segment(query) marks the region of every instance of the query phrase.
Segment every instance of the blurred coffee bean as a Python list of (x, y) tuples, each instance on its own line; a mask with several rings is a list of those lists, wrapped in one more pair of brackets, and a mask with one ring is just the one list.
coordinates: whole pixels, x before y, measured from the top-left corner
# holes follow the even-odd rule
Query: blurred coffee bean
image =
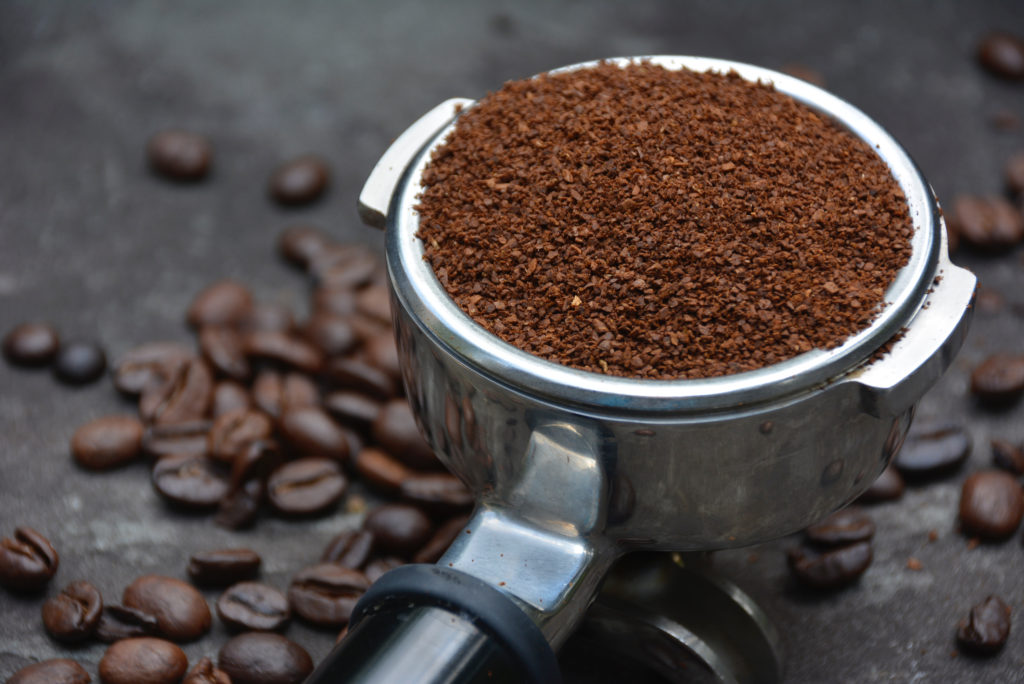
[(373, 534), (366, 530), (348, 530), (336, 535), (328, 544), (321, 555), (320, 562), (334, 563), (347, 568), (359, 569), (367, 562), (373, 549)]
[[(390, 324), (357, 311), (357, 312), (348, 318), (350, 324), (358, 339), (365, 345), (369, 344), (374, 339), (393, 335), (393, 330)], [(368, 362), (365, 352), (355, 357), (355, 358), (361, 361)]]
[(283, 465), (272, 473), (267, 483), (267, 496), (269, 501), (278, 511), (287, 515), (311, 515), (321, 513), (334, 507), (344, 494), (347, 487), (347, 481), (337, 461), (326, 458), (302, 458)]
[(259, 514), (259, 510), (265, 495), (265, 486), (262, 480), (258, 479), (246, 480), (242, 485), (231, 491), (222, 498), (218, 505), (218, 510), (214, 520), (215, 524), (228, 529), (237, 530), (249, 527), (254, 523)]
[(204, 455), (207, 449), (208, 433), (212, 425), (212, 421), (203, 419), (166, 425), (152, 425), (146, 428), (143, 435), (141, 445), (144, 452), (155, 457), (186, 454), (197, 455)]
[(366, 361), (390, 375), (396, 382), (401, 383), (401, 369), (397, 347), (393, 334), (389, 332), (382, 335), (378, 335), (366, 341), (365, 345)]
[(273, 433), (273, 425), (271, 420), (264, 412), (247, 409), (239, 409), (222, 415), (215, 420), (208, 434), (207, 452), (211, 458), (229, 464), (237, 457), (248, 449), (252, 443), (269, 439)]
[(355, 292), (349, 287), (340, 287), (334, 288), (321, 286), (316, 288), (313, 293), (312, 304), (312, 316), (330, 316), (347, 319), (356, 313), (355, 300)]
[(823, 551), (807, 546), (789, 550), (788, 555), (789, 566), (796, 579), (807, 586), (819, 589), (835, 589), (852, 583), (867, 569), (872, 560), (872, 550), (870, 542), (864, 541)]
[(284, 376), (282, 382), (281, 407), (283, 413), (296, 409), (307, 407), (317, 407), (320, 403), (319, 391), (314, 381), (307, 375), (292, 371)]
[(111, 643), (123, 639), (156, 635), (159, 630), (156, 617), (144, 611), (120, 605), (107, 605), (103, 609), (95, 631), (96, 638), (105, 643)]
[(328, 394), (324, 399), (324, 408), (333, 416), (342, 422), (362, 430), (368, 428), (377, 417), (381, 409), (381, 403), (363, 393), (347, 391), (338, 391)]
[(236, 583), (227, 589), (216, 601), (216, 611), (222, 622), (232, 631), (272, 631), (282, 629), (290, 618), (289, 602), (285, 594), (273, 587), (262, 583), (249, 581)]
[(977, 58), (981, 65), (994, 75), (1009, 79), (1019, 80), (1024, 78), (1024, 41), (1019, 36), (1000, 31), (988, 33), (979, 43), (977, 51)]
[(208, 605), (200, 593), (192, 586), (178, 579), (157, 575), (145, 575), (135, 580), (123, 591), (122, 602), (127, 607), (137, 609), (156, 618), (159, 633), (169, 639), (182, 642), (192, 641), (199, 638), (210, 629), (212, 618)]
[(990, 251), (1002, 251), (1010, 248), (1024, 239), (1024, 218), (1014, 206), (1004, 198), (997, 196), (986, 197), (963, 195), (956, 198), (947, 218), (951, 230), (967, 243), (976, 249)]
[(370, 285), (358, 291), (356, 297), (356, 306), (358, 311), (385, 324), (391, 324), (391, 306), (390, 295), (386, 285)]
[(217, 668), (209, 657), (203, 657), (189, 670), (181, 684), (232, 684), (230, 677), (224, 671)]
[(837, 546), (871, 539), (875, 532), (875, 524), (869, 516), (857, 507), (848, 507), (834, 513), (823, 521), (809, 527), (804, 531), (809, 542), (825, 546)]
[(98, 670), (103, 684), (178, 684), (188, 668), (188, 659), (180, 647), (166, 640), (150, 637), (140, 637), (121, 640), (109, 646), (99, 663)]
[(343, 462), (349, 457), (348, 442), (340, 426), (324, 411), (317, 407), (308, 406), (286, 410), (280, 417), (278, 427), (284, 439), (300, 454), (321, 457)]
[(9, 537), (0, 540), (0, 585), (13, 591), (34, 592), (42, 589), (56, 573), (59, 565), (59, 556), (51, 544), (43, 535), (29, 527), (19, 527), (15, 529), (13, 538)]
[(353, 290), (371, 283), (381, 269), (381, 265), (376, 253), (364, 246), (356, 245), (332, 245), (313, 256), (309, 263), (308, 271), (315, 281), (318, 287), (334, 290), (347, 289)]
[(142, 394), (139, 401), (139, 413), (143, 421), (160, 425), (190, 422), (204, 418), (210, 405), (213, 389), (213, 377), (206, 363), (200, 359), (193, 359), (178, 369), (177, 373), (168, 381), (158, 386), (147, 388)]
[(3, 355), (10, 363), (21, 366), (40, 366), (45, 365), (52, 361), (60, 347), (59, 335), (52, 325), (41, 322), (27, 322), (18, 325), (9, 331), (5, 336), (2, 343)]
[(398, 494), (401, 489), (403, 482), (414, 475), (413, 471), (387, 453), (377, 448), (367, 447), (359, 452), (354, 463), (356, 471), (367, 485), (382, 492), (393, 495)]
[(197, 181), (206, 176), (211, 165), (212, 155), (212, 144), (203, 136), (193, 132), (174, 129), (168, 129), (154, 134), (147, 143), (146, 152), (150, 167), (164, 177), (178, 181)]
[(353, 349), (357, 342), (354, 330), (345, 318), (328, 313), (316, 313), (308, 320), (303, 329), (304, 336), (326, 356), (330, 357), (339, 356), (347, 353)]
[(258, 373), (253, 382), (251, 390), (252, 400), (256, 407), (274, 418), (279, 417), (282, 409), (283, 385), (283, 377), (280, 373), (270, 370), (263, 370)]
[(116, 388), (121, 392), (130, 396), (138, 395), (149, 387), (158, 386), (174, 377), (180, 368), (195, 356), (190, 348), (174, 342), (151, 342), (133, 348), (120, 358), (113, 371), (113, 381)]
[(245, 386), (237, 382), (229, 380), (223, 380), (215, 384), (211, 400), (210, 413), (213, 419), (234, 410), (251, 408), (252, 404), (249, 393)]
[(261, 563), (261, 557), (255, 551), (245, 548), (229, 548), (196, 552), (190, 556), (187, 572), (193, 583), (202, 586), (225, 586), (257, 577)]
[(1002, 649), (1008, 637), (1011, 627), (1011, 608), (999, 596), (991, 595), (983, 602), (972, 607), (968, 618), (958, 623), (957, 640), (961, 648), (979, 655), (990, 655)]
[(400, 493), (403, 499), (436, 517), (447, 517), (464, 512), (472, 508), (474, 501), (471, 491), (456, 477), (448, 473), (417, 473), (405, 479), (400, 486)]
[(369, 580), (359, 571), (333, 563), (320, 563), (299, 571), (294, 577), (288, 591), (288, 599), (296, 615), (309, 622), (321, 626), (340, 626), (347, 623), (355, 604), (370, 585)]
[(133, 460), (140, 454), (144, 429), (142, 422), (132, 416), (111, 415), (95, 419), (79, 427), (72, 436), (70, 448), (73, 458), (83, 467), (95, 470), (101, 470), (121, 465)]
[(254, 331), (246, 336), (245, 342), (246, 352), (249, 356), (285, 365), (306, 373), (316, 374), (320, 369), (323, 363), (321, 352), (301, 338), (288, 334), (272, 331)]
[(233, 329), (225, 326), (218, 326), (208, 325), (201, 329), (199, 335), (199, 346), (203, 356), (214, 370), (220, 374), (236, 380), (243, 381), (249, 377), (251, 370), (242, 336)]
[(1018, 152), (1009, 158), (1006, 163), (1004, 169), (1004, 176), (1007, 187), (1012, 193), (1019, 195), (1024, 195), (1024, 152)]
[(372, 426), (372, 434), (377, 443), (388, 452), (411, 467), (420, 470), (436, 470), (441, 467), (431, 448), (420, 432), (408, 401), (404, 399), (394, 399), (385, 404)]
[(186, 454), (171, 454), (160, 458), (154, 465), (151, 478), (155, 490), (171, 503), (186, 508), (203, 509), (216, 507), (221, 499), (228, 493), (228, 480), (226, 470), (221, 465), (202, 455)]
[(1015, 475), (1019, 475), (1024, 474), (1024, 449), (1005, 440), (993, 439), (991, 442), (993, 461), (994, 465)]
[(273, 632), (247, 632), (234, 637), (225, 643), (220, 650), (218, 658), (218, 667), (230, 676), (232, 684), (301, 684), (313, 669), (313, 663), (308, 653), (301, 646)]
[(367, 563), (363, 571), (371, 583), (374, 582), (384, 574), (392, 569), (399, 567), (405, 564), (404, 560), (395, 556), (386, 556), (386, 557), (375, 559)]
[(45, 629), (53, 638), (66, 643), (78, 643), (90, 637), (98, 625), (103, 609), (102, 597), (98, 589), (87, 581), (76, 581), (64, 588), (61, 593), (47, 600), (42, 607), (42, 619)]
[(327, 373), (333, 384), (340, 389), (346, 389), (360, 392), (382, 400), (389, 399), (397, 394), (397, 386), (394, 380), (386, 373), (364, 361), (347, 358), (334, 358), (327, 364)]
[(329, 169), (325, 161), (313, 155), (305, 155), (293, 159), (283, 164), (275, 170), (270, 179), (268, 187), (269, 194), (280, 204), (291, 206), (307, 204), (319, 198), (326, 189), (330, 179)]
[(285, 333), (291, 333), (295, 328), (295, 320), (291, 310), (285, 305), (274, 303), (256, 303), (251, 308), (245, 318), (240, 322), (239, 329), (245, 332), (266, 331)]
[(966, 533), (984, 538), (995, 539), (1004, 538), (1015, 532), (1024, 514), (1024, 493), (1016, 477), (1006, 472), (995, 470), (972, 473), (965, 481), (962, 487), (959, 510), (961, 523)]
[(89, 684), (93, 679), (84, 668), (73, 660), (62, 658), (57, 658), (43, 661), (21, 668), (6, 680), (5, 684)]
[(970, 390), (983, 403), (995, 406), (1009, 404), (1019, 399), (1024, 390), (1024, 356), (1005, 354), (995, 354), (988, 357), (972, 371)]
[(276, 441), (266, 440), (252, 443), (240, 454), (232, 462), (230, 477), (230, 487), (232, 491), (238, 488), (251, 479), (266, 480), (272, 472), (284, 462), (284, 458)]
[(370, 511), (364, 522), (363, 527), (373, 534), (377, 551), (382, 553), (408, 557), (422, 547), (432, 536), (432, 525), (429, 518), (419, 509), (407, 504), (384, 504)]
[(896, 500), (902, 497), (905, 489), (905, 483), (899, 472), (893, 465), (888, 465), (879, 476), (861, 496), (857, 501), (863, 503), (870, 503)]
[(971, 437), (961, 425), (943, 425), (912, 430), (894, 461), (894, 465), (905, 478), (921, 479), (945, 476), (953, 472), (961, 466), (971, 452), (972, 444)]
[(253, 304), (253, 298), (247, 287), (235, 281), (226, 279), (215, 282), (200, 292), (193, 300), (187, 312), (187, 322), (194, 327), (223, 325), (230, 326), (240, 324), (248, 316)]
[(277, 248), (280, 255), (291, 263), (302, 268), (306, 268), (312, 258), (317, 254), (332, 244), (332, 240), (322, 231), (314, 227), (306, 225), (294, 225), (286, 228), (279, 235), (277, 241)]
[(96, 343), (85, 341), (71, 341), (61, 345), (53, 361), (53, 373), (58, 380), (68, 385), (78, 385), (91, 383), (102, 376), (106, 368), (106, 356), (103, 350)]
[(454, 517), (438, 528), (430, 539), (413, 557), (413, 563), (436, 563), (453, 542), (469, 521), (469, 515)]

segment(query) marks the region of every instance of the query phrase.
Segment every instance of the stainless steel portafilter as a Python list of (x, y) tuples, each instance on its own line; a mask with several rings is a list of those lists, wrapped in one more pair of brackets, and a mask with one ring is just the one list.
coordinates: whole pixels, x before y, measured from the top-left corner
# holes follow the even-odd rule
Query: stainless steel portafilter
[[(478, 502), (473, 518), (437, 565), (403, 566), (383, 576), (357, 604), (348, 635), (308, 682), (556, 682), (559, 678), (554, 652), (576, 627), (612, 561), (633, 550), (712, 550), (758, 543), (803, 529), (855, 498), (868, 487), (900, 448), (911, 422), (914, 404), (948, 367), (966, 332), (975, 285), (973, 274), (949, 264), (943, 220), (931, 188), (903, 149), (877, 124), (848, 103), (806, 82), (769, 70), (735, 62), (692, 57), (644, 57), (669, 69), (734, 71), (747, 80), (765, 82), (840, 123), (876, 150), (905, 194), (913, 225), (912, 256), (886, 292), (886, 306), (871, 325), (832, 350), (814, 350), (760, 370), (708, 379), (661, 381), (613, 377), (563, 367), (514, 348), (479, 326), (452, 302), (423, 257), (414, 205), (431, 152), (443, 142), (468, 100), (448, 100), (421, 118), (395, 141), (373, 170), (359, 198), (364, 221), (386, 229), (386, 253), (396, 332), (406, 389), (421, 428), (443, 462), (471, 488)], [(875, 353), (891, 341), (889, 353)]]

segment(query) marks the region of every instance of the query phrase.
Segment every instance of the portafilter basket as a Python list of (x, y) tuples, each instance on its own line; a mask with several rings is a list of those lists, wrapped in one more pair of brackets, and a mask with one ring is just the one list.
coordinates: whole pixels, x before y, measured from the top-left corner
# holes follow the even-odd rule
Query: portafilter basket
[(558, 365), (514, 348), (478, 325), (452, 302), (424, 258), (415, 206), (424, 168), (470, 100), (445, 101), (406, 130), (380, 159), (360, 195), (360, 213), (368, 224), (386, 228), (386, 257), (398, 346), (408, 397), (424, 434), (443, 462), (470, 487), (478, 503), (471, 521), (436, 565), (406, 565), (383, 576), (357, 604), (348, 635), (308, 681), (323, 682), (556, 682), (559, 678), (554, 652), (581, 618), (612, 561), (632, 550), (712, 550), (758, 543), (800, 530), (854, 499), (870, 485), (900, 448), (911, 422), (914, 404), (947, 368), (965, 336), (975, 285), (974, 275), (949, 263), (943, 219), (932, 190), (908, 155), (890, 135), (858, 109), (811, 84), (777, 72), (732, 61), (692, 57), (656, 56), (613, 60), (622, 64), (643, 59), (668, 68), (737, 73), (747, 80), (764, 82), (838, 122), (874, 149), (905, 193), (913, 226), (912, 256), (888, 289), (884, 308), (871, 325), (832, 350), (818, 349), (755, 371), (705, 379), (658, 381), (606, 376)]

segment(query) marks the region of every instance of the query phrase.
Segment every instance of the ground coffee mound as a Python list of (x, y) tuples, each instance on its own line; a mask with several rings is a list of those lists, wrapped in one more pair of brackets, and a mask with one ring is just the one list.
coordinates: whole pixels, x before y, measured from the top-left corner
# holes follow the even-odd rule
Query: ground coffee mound
[(589, 371), (656, 379), (712, 377), (760, 368), (816, 348), (832, 348), (868, 325), (881, 308), (885, 290), (910, 256), (912, 228), (904, 196), (884, 163), (862, 140), (767, 84), (750, 83), (736, 75), (674, 71), (649, 63), (603, 65), (509, 83), (462, 114), (452, 134), (434, 153), (424, 173), (418, 213), (426, 256), (446, 290), (468, 315), (510, 344), (549, 360)]

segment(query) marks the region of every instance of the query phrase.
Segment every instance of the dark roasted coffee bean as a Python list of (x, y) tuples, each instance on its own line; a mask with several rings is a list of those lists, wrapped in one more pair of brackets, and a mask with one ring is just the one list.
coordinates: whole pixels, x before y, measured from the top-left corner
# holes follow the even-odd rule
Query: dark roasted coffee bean
[(159, 631), (156, 617), (144, 611), (117, 605), (104, 607), (94, 634), (101, 642), (110, 643), (123, 639), (156, 635)]
[(124, 590), (122, 601), (125, 606), (142, 611), (156, 618), (159, 632), (163, 636), (175, 641), (191, 641), (197, 639), (209, 630), (212, 618), (208, 605), (200, 593), (192, 586), (178, 579), (157, 575), (144, 575), (133, 582)]
[(375, 336), (367, 340), (364, 344), (366, 359), (369, 363), (388, 374), (398, 382), (401, 382), (401, 369), (397, 347), (393, 334), (389, 333)]
[(372, 426), (373, 437), (381, 447), (400, 460), (411, 467), (420, 470), (435, 470), (442, 467), (428, 444), (420, 432), (408, 401), (404, 399), (395, 399), (385, 404)]
[(207, 657), (203, 657), (189, 670), (181, 684), (232, 684), (230, 677), (222, 670), (216, 667), (211, 659)]
[[(319, 269), (315, 275), (318, 286), (331, 289), (350, 288), (357, 288), (372, 282), (378, 271), (379, 267), (375, 259), (369, 258), (360, 258), (359, 250), (352, 250), (345, 259), (336, 259), (329, 267)], [(350, 247), (340, 247), (339, 250), (350, 250)]]
[(271, 586), (257, 582), (239, 582), (230, 587), (217, 599), (216, 606), (217, 614), (228, 628), (237, 631), (271, 631), (283, 628), (291, 617), (288, 599), (282, 592)]
[(278, 426), (282, 436), (297, 452), (306, 455), (327, 458), (343, 462), (349, 457), (349, 444), (341, 427), (324, 411), (317, 407), (307, 406), (285, 410), (280, 417)]
[(356, 305), (358, 311), (385, 324), (391, 324), (391, 304), (389, 291), (386, 285), (371, 285), (358, 291), (356, 297)]
[(57, 332), (50, 324), (39, 322), (29, 322), (18, 325), (7, 333), (3, 340), (3, 355), (12, 364), (23, 366), (40, 366), (45, 365), (52, 361), (60, 346), (60, 340)]
[(0, 585), (11, 590), (30, 592), (37, 591), (43, 588), (55, 574), (59, 565), (59, 556), (51, 544), (43, 535), (29, 527), (17, 527), (13, 538), (8, 537), (0, 540)]
[(147, 388), (140, 397), (139, 406), (140, 417), (146, 422), (161, 425), (190, 422), (204, 418), (209, 407), (213, 390), (213, 377), (206, 363), (200, 359), (193, 359), (180, 367), (171, 379), (158, 386)]
[[(390, 325), (376, 318), (368, 316), (358, 311), (348, 319), (357, 337), (364, 345), (368, 344), (375, 339), (386, 336), (393, 335), (393, 330)], [(355, 358), (361, 361), (367, 361), (365, 353)]]
[(89, 684), (93, 679), (82, 666), (70, 659), (59, 658), (44, 661), (27, 666), (18, 670), (4, 684)]
[(334, 563), (348, 568), (359, 569), (367, 562), (373, 549), (373, 534), (366, 530), (349, 530), (339, 534), (332, 539), (324, 550), (320, 558), (321, 562)]
[(106, 368), (106, 356), (104, 352), (96, 343), (84, 341), (73, 341), (62, 344), (53, 361), (53, 371), (56, 378), (66, 384), (77, 385), (91, 383), (102, 376)]
[(331, 238), (322, 231), (314, 227), (305, 225), (294, 225), (286, 228), (278, 236), (277, 245), (278, 253), (288, 261), (302, 268), (306, 268), (312, 258), (331, 244)]
[(1024, 449), (1016, 445), (1010, 443), (1004, 440), (993, 439), (991, 442), (993, 461), (994, 465), (1000, 468), (1016, 475), (1024, 474)]
[(967, 533), (985, 538), (995, 539), (1007, 537), (1017, 529), (1024, 514), (1024, 492), (1015, 476), (1000, 470), (990, 470), (971, 474), (965, 481), (962, 487), (959, 510), (961, 524)]
[(246, 351), (249, 356), (270, 361), (284, 365), (306, 373), (316, 374), (320, 369), (323, 362), (322, 354), (313, 346), (297, 336), (273, 331), (254, 331), (246, 336)]
[(1016, 401), (1024, 392), (1024, 356), (1004, 354), (996, 354), (988, 357), (971, 372), (971, 391), (981, 402), (992, 405), (1003, 405)]
[(413, 563), (436, 563), (453, 542), (469, 521), (469, 516), (458, 516), (446, 522), (438, 528), (430, 539), (413, 557)]
[(405, 564), (403, 559), (393, 556), (388, 556), (370, 561), (365, 567), (363, 571), (372, 584), (384, 574), (392, 569), (399, 567)]
[(267, 497), (273, 507), (282, 513), (290, 515), (311, 515), (324, 512), (334, 507), (342, 497), (347, 487), (347, 481), (337, 461), (325, 458), (302, 458), (282, 465), (271, 474), (267, 483)]
[(858, 501), (862, 503), (868, 503), (897, 500), (903, 495), (905, 488), (905, 483), (899, 472), (893, 465), (888, 465), (879, 476), (861, 496)]
[(198, 328), (209, 325), (237, 325), (246, 318), (253, 304), (252, 294), (244, 285), (232, 280), (220, 280), (203, 289), (193, 300), (187, 312), (188, 324)]
[(279, 417), (282, 409), (283, 387), (283, 377), (279, 372), (268, 370), (262, 370), (254, 379), (251, 392), (253, 401), (256, 407), (274, 418)]
[(121, 392), (131, 396), (138, 395), (148, 388), (162, 385), (176, 375), (179, 369), (195, 356), (190, 348), (174, 342), (151, 342), (131, 349), (117, 362), (113, 374), (114, 385)]
[(212, 146), (206, 138), (194, 132), (174, 129), (169, 129), (157, 133), (147, 142), (146, 153), (150, 167), (163, 176), (178, 181), (197, 181), (206, 176), (211, 165), (212, 157)]
[(327, 313), (318, 313), (309, 319), (303, 328), (303, 333), (308, 340), (326, 356), (331, 357), (346, 354), (354, 348), (357, 342), (355, 333), (348, 321), (341, 317)]
[(950, 225), (950, 230), (956, 234), (965, 242), (978, 249), (990, 251), (999, 251), (1007, 249), (1024, 239), (1024, 219), (1016, 208), (1004, 198), (996, 196), (981, 197), (964, 195), (956, 198), (947, 219)]
[(297, 205), (308, 204), (319, 198), (326, 189), (330, 179), (330, 172), (325, 161), (313, 155), (305, 155), (293, 159), (283, 164), (275, 170), (270, 179), (268, 187), (269, 195), (279, 203), (285, 205)]
[(234, 637), (225, 643), (219, 652), (218, 667), (230, 676), (232, 684), (301, 684), (313, 669), (313, 662), (308, 653), (299, 645), (273, 632), (249, 632)]
[(1009, 158), (1006, 163), (1004, 169), (1004, 176), (1007, 187), (1011, 192), (1017, 195), (1024, 195), (1024, 152), (1018, 152)]
[(270, 418), (264, 412), (246, 409), (241, 409), (222, 415), (215, 420), (208, 435), (208, 453), (210, 457), (222, 462), (230, 463), (243, 452), (247, 451), (252, 443), (269, 439), (273, 432), (273, 425)]
[(291, 310), (283, 304), (262, 302), (254, 304), (247, 315), (239, 325), (239, 329), (246, 333), (258, 331), (267, 331), (283, 333), (291, 333), (295, 328), (295, 320)]
[(221, 498), (228, 494), (229, 486), (227, 473), (224, 467), (203, 455), (183, 454), (172, 454), (160, 458), (154, 465), (152, 473), (152, 482), (156, 491), (171, 503), (188, 508), (202, 509), (216, 507)]
[(223, 375), (236, 380), (243, 381), (249, 377), (251, 370), (246, 353), (245, 343), (243, 337), (231, 327), (208, 325), (201, 329), (199, 335), (199, 346), (204, 357), (213, 369)]
[(261, 558), (255, 551), (245, 548), (234, 548), (230, 549), (219, 549), (194, 553), (190, 558), (187, 570), (190, 579), (196, 584), (202, 586), (225, 586), (257, 577), (261, 563)]
[(992, 595), (983, 602), (972, 607), (968, 619), (960, 621), (957, 632), (957, 641), (962, 648), (977, 654), (985, 655), (997, 652), (1004, 646), (1011, 628), (1011, 608), (1000, 597)]
[(804, 531), (809, 542), (825, 546), (838, 546), (861, 541), (869, 541), (875, 533), (875, 525), (872, 519), (865, 513), (856, 507), (849, 507), (834, 513), (823, 521), (809, 527)]
[(281, 402), (282, 412), (305, 407), (314, 407), (319, 406), (320, 402), (319, 392), (314, 381), (308, 376), (302, 373), (292, 372), (285, 375), (283, 379)]
[(915, 430), (910, 433), (894, 462), (895, 466), (905, 478), (921, 479), (947, 475), (959, 468), (971, 452), (972, 444), (971, 437), (961, 425), (944, 425)]
[(823, 551), (807, 546), (791, 549), (788, 553), (789, 566), (794, 575), (802, 584), (819, 589), (832, 589), (844, 586), (853, 582), (868, 568), (872, 559), (872, 550), (870, 542), (865, 541)]
[[(322, 280), (329, 271), (356, 265), (368, 263), (373, 265), (375, 269), (378, 267), (379, 261), (377, 254), (366, 246), (358, 245), (352, 245), (332, 244), (321, 250), (310, 259), (307, 270), (317, 281)], [(330, 289), (345, 289), (352, 290), (369, 282), (370, 275), (352, 281), (338, 284)]]
[(355, 468), (360, 477), (370, 486), (387, 494), (397, 494), (400, 490), (403, 482), (415, 474), (412, 470), (380, 449), (369, 447), (361, 450), (355, 460)]
[(248, 391), (242, 384), (228, 380), (217, 382), (214, 388), (209, 411), (212, 417), (216, 418), (229, 412), (239, 409), (249, 409), (253, 405)]
[(458, 478), (448, 473), (424, 473), (414, 475), (404, 480), (400, 486), (400, 494), (404, 500), (417, 506), (432, 515), (439, 517), (447, 517), (467, 511), (473, 506), (474, 500), (472, 494)]
[(397, 386), (394, 380), (384, 372), (370, 365), (364, 361), (346, 358), (337, 358), (328, 362), (327, 373), (334, 385), (341, 389), (346, 389), (361, 392), (382, 400), (389, 399), (397, 394)]
[(241, 487), (247, 482), (254, 479), (262, 481), (266, 480), (272, 472), (282, 464), (285, 460), (276, 442), (271, 440), (250, 443), (244, 451), (233, 460), (230, 475), (230, 487), (232, 491)]
[(47, 600), (42, 607), (42, 620), (47, 632), (57, 640), (68, 643), (80, 642), (92, 635), (98, 625), (103, 609), (102, 597), (98, 589), (87, 581), (77, 581), (67, 586), (58, 595)]
[(312, 306), (313, 317), (322, 316), (338, 317), (346, 320), (355, 314), (355, 292), (349, 287), (318, 287), (313, 291)]
[(364, 394), (348, 391), (339, 391), (328, 394), (324, 399), (324, 408), (333, 416), (341, 422), (362, 430), (368, 428), (377, 417), (381, 409), (380, 402)]
[(221, 499), (214, 521), (217, 525), (229, 529), (241, 529), (251, 526), (257, 518), (264, 497), (265, 487), (262, 480), (253, 479), (244, 482), (241, 486), (231, 491)]
[(359, 571), (333, 563), (321, 563), (301, 570), (293, 579), (288, 591), (288, 599), (295, 613), (306, 621), (322, 626), (339, 626), (347, 623), (355, 604), (370, 585), (369, 580)]
[(207, 449), (208, 433), (212, 425), (210, 420), (197, 420), (167, 425), (153, 425), (146, 428), (142, 440), (142, 450), (149, 455), (156, 457), (185, 454), (204, 455)]
[(121, 640), (109, 646), (99, 663), (98, 670), (103, 684), (178, 684), (188, 668), (188, 658), (180, 647), (166, 640), (150, 637), (140, 637)]
[(987, 34), (978, 45), (977, 57), (982, 66), (993, 74), (1004, 78), (1017, 80), (1024, 79), (1024, 41), (1018, 36), (1004, 32), (998, 31)]
[(133, 460), (140, 454), (144, 429), (142, 424), (136, 417), (115, 415), (98, 418), (78, 428), (71, 439), (71, 453), (78, 464), (89, 469), (100, 470), (118, 466)]
[(432, 533), (432, 526), (428, 517), (420, 510), (412, 506), (404, 504), (385, 504), (373, 509), (366, 517), (363, 527), (374, 535), (375, 547), (379, 552), (408, 557), (420, 548), (429, 540)]

